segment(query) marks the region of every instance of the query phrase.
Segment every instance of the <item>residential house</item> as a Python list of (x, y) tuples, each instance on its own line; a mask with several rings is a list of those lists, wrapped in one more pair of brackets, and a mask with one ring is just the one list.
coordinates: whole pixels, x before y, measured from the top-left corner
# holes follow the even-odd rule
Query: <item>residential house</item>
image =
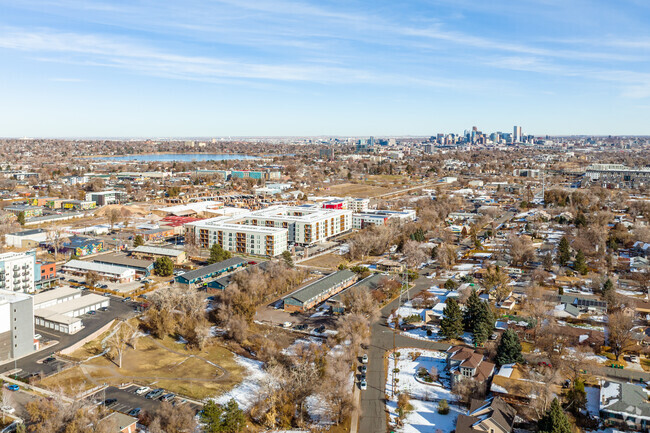
[(517, 411), (500, 398), (496, 397), (486, 401), (474, 399), (470, 402), (470, 408), (467, 414), (460, 414), (457, 419), (455, 433), (512, 433)]
[(606, 425), (614, 426), (624, 428), (635, 431), (642, 431), (646, 432), (650, 431), (650, 403), (648, 400), (648, 395), (642, 387), (631, 384), (612, 381), (604, 381), (601, 385), (600, 391), (599, 412)]
[(495, 364), (484, 360), (484, 356), (470, 348), (462, 346), (454, 346), (447, 350), (447, 366), (450, 372), (453, 383), (457, 383), (463, 380), (468, 379), (484, 382), (492, 376), (495, 368)]

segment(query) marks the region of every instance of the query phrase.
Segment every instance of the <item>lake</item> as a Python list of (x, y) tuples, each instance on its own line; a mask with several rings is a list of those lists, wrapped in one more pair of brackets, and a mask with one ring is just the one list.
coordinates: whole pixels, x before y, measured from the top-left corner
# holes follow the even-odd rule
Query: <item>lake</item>
[(97, 157), (96, 159), (111, 161), (128, 161), (151, 162), (180, 162), (203, 161), (241, 160), (258, 159), (259, 157), (241, 154), (215, 154), (167, 153), (161, 154), (140, 154), (117, 156), (107, 156)]

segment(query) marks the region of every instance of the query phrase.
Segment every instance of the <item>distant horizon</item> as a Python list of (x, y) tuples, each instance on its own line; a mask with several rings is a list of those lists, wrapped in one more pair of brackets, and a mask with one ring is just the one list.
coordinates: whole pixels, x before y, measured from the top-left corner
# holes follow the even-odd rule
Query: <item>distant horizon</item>
[(437, 0), (392, 2), (387, 0), (187, 0), (181, 4), (172, 1), (60, 0), (0, 0), (0, 53), (5, 67), (0, 70), (4, 102), (0, 106), (0, 135), (8, 137), (204, 137), (212, 131), (227, 131), (219, 136), (250, 137), (317, 137), (334, 130), (336, 136), (425, 136), (440, 132), (460, 131), (480, 123), (483, 131), (511, 131), (512, 125), (521, 125), (524, 132), (537, 136), (650, 136), (650, 37), (650, 5), (636, 0), (611, 2), (604, 0), (494, 0), (486, 3), (467, 0)]

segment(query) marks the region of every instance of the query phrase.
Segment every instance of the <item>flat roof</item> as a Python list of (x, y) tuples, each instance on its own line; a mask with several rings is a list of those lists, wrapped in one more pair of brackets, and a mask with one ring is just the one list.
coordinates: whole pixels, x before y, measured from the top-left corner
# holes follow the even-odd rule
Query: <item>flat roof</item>
[(184, 251), (171, 248), (156, 247), (140, 245), (130, 251), (134, 252), (164, 256), (177, 257), (184, 253)]
[(61, 324), (69, 325), (78, 322), (82, 320), (78, 317), (74, 317), (68, 316), (58, 313), (52, 311), (48, 308), (34, 310), (34, 316), (48, 321), (55, 322)]
[(105, 254), (92, 258), (92, 261), (96, 263), (109, 264), (118, 265), (118, 266), (122, 265), (126, 267), (132, 267), (146, 269), (153, 265), (153, 261), (144, 260), (132, 258), (128, 257), (124, 255), (112, 254)]
[(57, 299), (67, 297), (72, 295), (81, 294), (81, 290), (68, 286), (62, 286), (56, 288), (39, 293), (34, 296), (34, 303), (35, 309), (37, 305)]
[(29, 236), (37, 234), (46, 234), (45, 230), (38, 228), (40, 229), (34, 229), (21, 231), (17, 232), (9, 233), (7, 235), (24, 237), (22, 236)]
[(322, 293), (334, 286), (343, 282), (355, 276), (355, 273), (347, 269), (338, 271), (320, 279), (308, 285), (288, 296), (284, 299), (293, 298), (303, 303), (305, 303), (317, 297)]
[(31, 298), (31, 296), (23, 293), (5, 290), (0, 290), (0, 304), (11, 303), (22, 301)]
[(65, 315), (74, 311), (84, 308), (99, 304), (106, 301), (110, 302), (108, 297), (96, 294), (89, 294), (84, 296), (50, 306), (46, 308), (34, 310), (40, 312), (46, 310), (52, 313)]
[(66, 269), (66, 268), (76, 270), (92, 271), (101, 273), (117, 275), (121, 276), (126, 275), (131, 275), (136, 272), (132, 269), (121, 266), (117, 266), (93, 262), (87, 262), (79, 260), (72, 260), (64, 264), (63, 268)]
[(232, 258), (219, 262), (210, 265), (191, 271), (185, 273), (179, 276), (180, 277), (188, 281), (192, 281), (206, 276), (215, 273), (224, 271), (229, 268), (233, 266), (239, 265), (248, 262), (240, 257), (232, 257)]

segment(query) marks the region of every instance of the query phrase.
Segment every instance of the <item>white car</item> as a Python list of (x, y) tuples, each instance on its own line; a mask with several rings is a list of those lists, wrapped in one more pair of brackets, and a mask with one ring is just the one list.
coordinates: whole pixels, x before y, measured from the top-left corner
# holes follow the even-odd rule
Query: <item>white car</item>
[(8, 414), (12, 414), (16, 411), (15, 410), (13, 407), (9, 406), (2, 406), (1, 408), (0, 406), (0, 411), (3, 413)]
[(363, 354), (361, 362), (364, 364), (367, 364), (368, 362), (368, 356), (367, 354)]
[(362, 390), (366, 390), (367, 388), (367, 384), (366, 380), (362, 380), (360, 383), (360, 389)]
[(144, 386), (142, 387), (140, 387), (135, 390), (135, 394), (140, 395), (142, 395), (146, 393), (150, 390), (150, 387)]

